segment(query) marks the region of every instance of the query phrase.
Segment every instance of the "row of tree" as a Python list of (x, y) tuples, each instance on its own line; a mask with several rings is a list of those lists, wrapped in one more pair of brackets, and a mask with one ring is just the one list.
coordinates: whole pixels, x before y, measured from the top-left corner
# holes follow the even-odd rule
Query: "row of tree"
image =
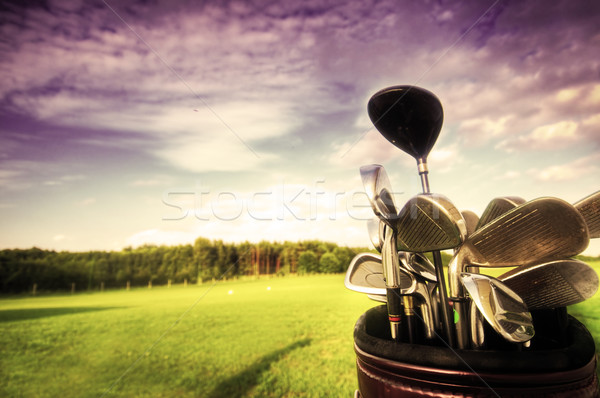
[(331, 243), (316, 241), (273, 243), (269, 242), (232, 244), (217, 240), (198, 238), (193, 245), (165, 246), (146, 245), (138, 248), (126, 248), (121, 251), (60, 252), (37, 249), (8, 249), (0, 251), (0, 293), (17, 293), (31, 290), (34, 284), (43, 290), (70, 290), (74, 283), (78, 290), (93, 290), (105, 287), (143, 286), (150, 282), (154, 284), (181, 283), (195, 283), (213, 279), (230, 278), (243, 275), (250, 275), (300, 273), (344, 273), (354, 255), (367, 249), (341, 247)]

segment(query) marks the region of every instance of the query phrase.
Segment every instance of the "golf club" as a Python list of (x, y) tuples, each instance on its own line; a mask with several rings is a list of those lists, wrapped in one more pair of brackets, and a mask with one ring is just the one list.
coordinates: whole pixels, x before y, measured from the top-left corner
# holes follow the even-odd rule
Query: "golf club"
[[(360, 253), (353, 258), (347, 271), (344, 284), (348, 289), (362, 293), (366, 293), (371, 299), (381, 302), (387, 302), (386, 293), (386, 286), (383, 276), (383, 269), (382, 256), (370, 253)], [(410, 300), (414, 295), (419, 301), (427, 340), (433, 338), (435, 333), (430, 293), (427, 287), (425, 278), (416, 273), (412, 273), (405, 269), (399, 269), (400, 279), (399, 294), (404, 298), (406, 295)], [(407, 317), (414, 317), (414, 311), (411, 313), (405, 313)], [(410, 335), (412, 331), (408, 330)], [(412, 327), (414, 331), (414, 325)]]
[(373, 294), (385, 294), (386, 286), (383, 275), (383, 268), (381, 256), (373, 253), (358, 253), (352, 260), (346, 273), (344, 284), (348, 289), (362, 293)]
[(398, 253), (400, 260), (400, 264), (406, 268), (406, 269), (414, 274), (422, 277), (429, 282), (437, 283), (437, 278), (435, 274), (435, 267), (426, 256), (422, 253), (416, 253), (399, 251)]
[[(513, 196), (507, 196), (505, 197), (498, 197), (491, 200), (486, 207), (480, 219), (475, 227), (475, 231), (485, 225), (492, 221), (496, 218), (510, 210), (526, 202), (524, 198)], [(470, 272), (479, 273), (479, 269), (476, 267), (470, 267)]]
[(596, 272), (587, 263), (574, 259), (566, 259), (519, 267), (505, 273), (498, 277), (502, 282), (520, 296), (530, 310), (565, 307), (579, 303), (592, 297), (597, 292), (599, 281)]
[(464, 210), (460, 212), (465, 222), (467, 230), (467, 236), (469, 236), (475, 231), (479, 221), (479, 216), (472, 211), (468, 210)]
[[(384, 168), (380, 165), (369, 165), (360, 167), (361, 178), (372, 208), (375, 214), (385, 225), (382, 246), (383, 273), (387, 289), (387, 305), (392, 338), (396, 340), (402, 340), (400, 335), (401, 329), (400, 324), (401, 320), (402, 306), (401, 299), (404, 303), (405, 313), (411, 313), (412, 309), (410, 300), (400, 296), (398, 290), (400, 283), (400, 270), (396, 247), (397, 236), (393, 221), (397, 218), (397, 211), (393, 199), (391, 185)], [(412, 333), (413, 328), (411, 324), (412, 316), (407, 318), (409, 333)], [(409, 339), (413, 336), (409, 334)]]
[(599, 191), (581, 200), (574, 204), (575, 208), (580, 212), (585, 220), (588, 227), (590, 238), (600, 238), (600, 191)]
[[(422, 186), (424, 194), (430, 192), (428, 177), (427, 158), (440, 133), (443, 121), (443, 109), (440, 101), (434, 94), (427, 90), (415, 86), (401, 85), (386, 88), (375, 93), (370, 99), (367, 106), (370, 119), (381, 134), (394, 145), (416, 159)], [(451, 347), (454, 343), (454, 331), (452, 327), (452, 320), (445, 282), (442, 260), (439, 251), (434, 251), (433, 256), (442, 304), (442, 319), (446, 338)]]
[(474, 230), (476, 230), (487, 224), (492, 221), (496, 218), (510, 210), (516, 207), (525, 203), (525, 199), (519, 197), (513, 196), (508, 196), (506, 197), (498, 197), (491, 200), (482, 214)]
[(370, 240), (375, 249), (380, 253), (382, 249), (383, 235), (383, 227), (386, 225), (377, 217), (374, 218), (367, 221), (367, 228)]
[(419, 194), (410, 199), (401, 210), (395, 224), (398, 235), (398, 249), (411, 252), (425, 252), (457, 248), (466, 237), (467, 231), (465, 222), (460, 213), (447, 197), (442, 195), (424, 194)]
[(461, 282), (467, 291), (480, 312), (496, 332), (509, 342), (520, 343), (528, 341), (534, 336), (534, 330), (531, 315), (521, 297), (520, 297), (503, 283), (495, 278), (485, 275), (462, 272), (460, 275)]

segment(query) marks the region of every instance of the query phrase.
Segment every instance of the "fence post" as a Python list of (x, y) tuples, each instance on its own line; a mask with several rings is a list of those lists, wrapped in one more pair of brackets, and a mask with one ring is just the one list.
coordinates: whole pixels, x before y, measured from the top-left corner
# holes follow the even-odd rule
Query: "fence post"
[(171, 278), (170, 280), (169, 278), (167, 287), (170, 288), (171, 286)]
[(71, 285), (71, 294), (73, 295), (75, 291), (75, 287), (76, 285), (77, 284), (73, 283)]
[(104, 292), (104, 282), (101, 282), (101, 284), (100, 288), (101, 292)]
[(151, 289), (152, 287), (152, 283), (151, 279), (148, 283), (148, 288)]
[(130, 281), (128, 280), (126, 284), (126, 290), (129, 291), (130, 289)]
[(33, 285), (32, 292), (33, 296), (35, 296), (37, 291), (37, 283), (34, 283)]
[(184, 287), (187, 287), (188, 281), (186, 277), (184, 280)]

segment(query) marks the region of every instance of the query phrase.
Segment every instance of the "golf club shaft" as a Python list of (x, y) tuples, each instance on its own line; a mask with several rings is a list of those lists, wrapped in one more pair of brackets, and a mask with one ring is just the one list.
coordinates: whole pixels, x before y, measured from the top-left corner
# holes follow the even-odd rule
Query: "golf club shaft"
[(417, 326), (415, 321), (414, 306), (414, 301), (412, 296), (408, 295), (402, 296), (402, 300), (404, 308), (405, 319), (407, 328), (407, 335), (409, 343), (412, 344), (416, 342), (416, 328)]
[(391, 336), (393, 340), (400, 341), (401, 339), (401, 313), (402, 309), (401, 298), (400, 294), (399, 289), (390, 288), (386, 288), (387, 305)]
[[(454, 347), (454, 329), (452, 323), (452, 314), (449, 305), (441, 255), (439, 251), (432, 252), (438, 282), (438, 286), (440, 297), (441, 311), (443, 328), (446, 335), (447, 343), (452, 347)], [(423, 159), (418, 159), (418, 169), (421, 180), (423, 191), (425, 194), (430, 193), (427, 164)]]
[(400, 294), (400, 272), (399, 261), (396, 247), (397, 245), (396, 233), (392, 228), (387, 226), (384, 230), (384, 241), (382, 247), (382, 258), (383, 272), (386, 285), (387, 306), (392, 338), (397, 341), (401, 341), (402, 298)]

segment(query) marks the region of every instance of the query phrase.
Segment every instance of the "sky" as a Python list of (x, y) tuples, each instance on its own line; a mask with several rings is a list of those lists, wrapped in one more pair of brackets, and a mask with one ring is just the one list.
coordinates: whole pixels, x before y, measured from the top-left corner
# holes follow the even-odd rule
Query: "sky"
[[(351, 246), (369, 246), (366, 221), (373, 216), (360, 179), (359, 166), (378, 163), (387, 169), (399, 208), (421, 190), (415, 160), (386, 141), (370, 122), (366, 108), (369, 98), (380, 89), (399, 84), (416, 85), (435, 93), (444, 106), (444, 125), (429, 158), (431, 191), (447, 196), (459, 209), (481, 213), (492, 198), (511, 195), (529, 200), (550, 195), (573, 203), (600, 189), (600, 3), (588, 1), (260, 1), (108, 1), (14, 1), (0, 4), (0, 248), (39, 248), (70, 251), (117, 250), (131, 245), (192, 243), (199, 236), (231, 242), (323, 240)], [(592, 241), (585, 254), (600, 255), (600, 242)]]

